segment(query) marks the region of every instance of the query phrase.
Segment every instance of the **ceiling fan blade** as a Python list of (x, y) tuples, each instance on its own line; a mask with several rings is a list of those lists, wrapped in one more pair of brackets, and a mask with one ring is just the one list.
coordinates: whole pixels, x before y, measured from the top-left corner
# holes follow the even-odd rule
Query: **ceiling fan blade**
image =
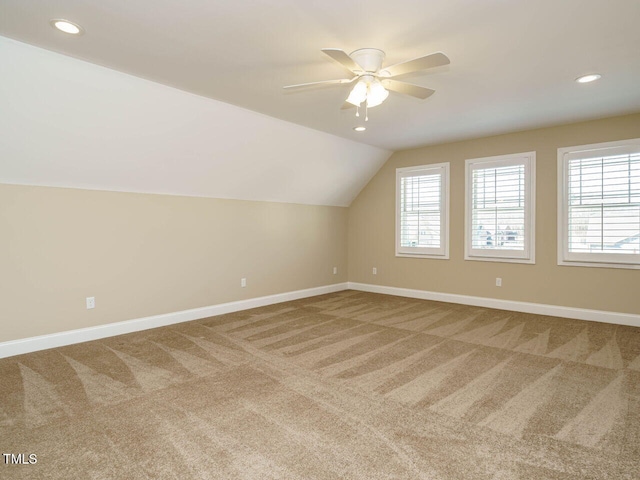
[(321, 49), (321, 51), (350, 71), (355, 73), (364, 72), (363, 68), (354, 61), (347, 53), (340, 49), (327, 48)]
[(383, 68), (380, 72), (382, 76), (393, 77), (440, 66), (446, 65), (450, 63), (449, 59), (443, 52), (438, 52), (432, 54)]
[(341, 109), (342, 110), (346, 110), (351, 108), (355, 108), (356, 106), (350, 103), (345, 101), (342, 106)]
[(389, 79), (382, 80), (382, 85), (387, 89), (396, 92), (416, 97), (421, 99), (425, 99), (432, 95), (435, 91), (435, 90), (424, 87), (403, 82)]
[(334, 84), (347, 84), (359, 77), (355, 77), (351, 79), (346, 79), (330, 80), (314, 82), (300, 84), (284, 86), (283, 89), (292, 89), (309, 87), (314, 86)]

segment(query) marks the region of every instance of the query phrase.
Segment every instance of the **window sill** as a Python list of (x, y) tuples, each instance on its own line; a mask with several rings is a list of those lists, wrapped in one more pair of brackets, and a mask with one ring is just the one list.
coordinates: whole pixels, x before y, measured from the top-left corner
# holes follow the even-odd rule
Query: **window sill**
[(571, 261), (559, 260), (557, 264), (560, 266), (585, 267), (605, 268), (628, 269), (640, 269), (640, 264), (615, 263), (593, 262), (575, 261)]
[(396, 253), (395, 255), (396, 257), (417, 258), (426, 259), (430, 259), (449, 260), (449, 255), (423, 254), (416, 254), (400, 253)]
[(464, 260), (467, 261), (474, 261), (495, 262), (510, 263), (531, 264), (535, 264), (535, 259), (516, 258), (504, 257), (495, 257), (473, 256), (465, 255)]

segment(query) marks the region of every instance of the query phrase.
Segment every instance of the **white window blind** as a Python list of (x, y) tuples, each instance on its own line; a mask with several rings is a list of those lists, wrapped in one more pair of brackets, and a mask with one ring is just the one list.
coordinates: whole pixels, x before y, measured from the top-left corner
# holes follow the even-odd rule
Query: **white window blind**
[(448, 163), (426, 166), (397, 169), (396, 255), (405, 255), (434, 256), (447, 259), (448, 253), (447, 237), (448, 233), (448, 177), (449, 167)]
[(535, 152), (531, 153), (467, 160), (467, 225), (466, 258), (472, 259), (533, 262), (533, 164), (535, 160)]
[(640, 264), (640, 142), (633, 146), (633, 142), (614, 142), (598, 146), (576, 147), (572, 150), (563, 148), (559, 158), (561, 173), (562, 209), (559, 216), (562, 222), (560, 226), (561, 236), (560, 263), (581, 262), (607, 264)]

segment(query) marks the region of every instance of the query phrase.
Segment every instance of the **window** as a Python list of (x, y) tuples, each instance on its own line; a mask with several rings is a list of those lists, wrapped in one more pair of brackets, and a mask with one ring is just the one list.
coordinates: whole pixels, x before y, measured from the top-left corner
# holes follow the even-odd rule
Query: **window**
[(559, 208), (558, 223), (558, 265), (594, 266), (625, 268), (640, 268), (640, 139), (558, 149)]
[(447, 259), (448, 255), (449, 207), (449, 163), (421, 166), (396, 169), (396, 255)]
[(535, 152), (466, 160), (465, 241), (465, 259), (525, 263), (535, 263), (534, 250), (535, 194)]

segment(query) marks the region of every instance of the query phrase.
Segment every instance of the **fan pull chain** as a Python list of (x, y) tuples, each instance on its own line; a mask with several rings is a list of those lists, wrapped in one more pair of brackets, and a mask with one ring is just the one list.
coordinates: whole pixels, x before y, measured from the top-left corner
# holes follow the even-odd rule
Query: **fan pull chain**
[(368, 121), (368, 104), (366, 104), (365, 107), (365, 122)]
[(360, 116), (359, 111), (359, 106), (357, 106), (356, 115), (356, 117), (359, 117)]

